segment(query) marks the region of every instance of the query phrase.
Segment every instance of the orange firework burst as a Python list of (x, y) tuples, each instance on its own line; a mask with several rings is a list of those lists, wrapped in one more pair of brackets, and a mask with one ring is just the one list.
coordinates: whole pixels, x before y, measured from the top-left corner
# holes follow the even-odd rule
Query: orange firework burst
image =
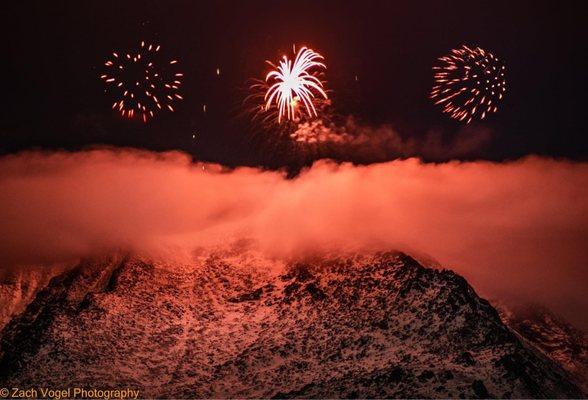
[(314, 73), (318, 70), (326, 68), (321, 55), (310, 49), (302, 46), (293, 61), (284, 56), (277, 66), (267, 61), (275, 69), (266, 74), (266, 81), (269, 85), (264, 97), (266, 112), (273, 106), (276, 106), (278, 123), (284, 118), (295, 121), (300, 102), (304, 105), (309, 116), (316, 116), (317, 114), (313, 101), (318, 94), (324, 98), (328, 98), (321, 81)]
[(479, 47), (472, 49), (464, 45), (458, 49), (453, 49), (449, 55), (439, 58), (443, 65), (434, 67), (435, 73), (434, 77), (435, 82), (430, 95), (437, 105), (442, 105), (444, 113), (448, 113), (452, 118), (469, 123), (475, 118), (483, 119), (490, 113), (495, 113), (498, 109), (498, 104), (502, 99), (506, 91), (505, 66), (492, 54)]
[(174, 111), (174, 103), (183, 99), (179, 89), (182, 83), (183, 73), (178, 72), (178, 60), (162, 60), (160, 52), (161, 45), (149, 44), (142, 41), (136, 53), (123, 53), (113, 52), (111, 58), (104, 63), (106, 70), (100, 77), (107, 85), (107, 90), (115, 95), (115, 100), (111, 108), (118, 111), (123, 117), (132, 118), (141, 118), (145, 123), (160, 110), (166, 109), (172, 112)]

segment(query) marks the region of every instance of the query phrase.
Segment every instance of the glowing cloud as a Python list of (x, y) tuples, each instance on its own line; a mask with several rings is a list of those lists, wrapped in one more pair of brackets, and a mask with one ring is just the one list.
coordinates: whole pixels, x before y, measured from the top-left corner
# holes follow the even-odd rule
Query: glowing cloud
[(363, 166), (320, 161), (294, 179), (286, 179), (283, 173), (246, 168), (227, 171), (209, 164), (195, 164), (183, 153), (154, 153), (131, 150), (100, 150), (74, 153), (51, 153), (31, 152), (0, 158), (0, 267), (62, 261), (124, 249), (158, 255), (160, 250), (173, 249), (173, 253), (189, 253), (197, 247), (220, 244), (242, 237), (255, 239), (264, 251), (277, 256), (299, 255), (324, 248), (338, 252), (365, 248), (388, 250), (394, 249), (427, 254), (463, 275), (484, 295), (512, 294), (534, 300), (541, 300), (588, 327), (588, 298), (585, 294), (588, 277), (588, 164), (533, 157), (506, 163), (478, 162), (424, 164), (413, 158)]

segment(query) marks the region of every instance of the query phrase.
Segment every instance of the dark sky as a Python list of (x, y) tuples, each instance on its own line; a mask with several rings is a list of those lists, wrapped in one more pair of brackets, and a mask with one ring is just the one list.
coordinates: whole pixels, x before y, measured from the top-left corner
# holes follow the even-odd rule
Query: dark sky
[[(3, 102), (0, 126), (0, 155), (30, 148), (75, 149), (98, 144), (139, 147), (153, 150), (182, 149), (201, 159), (231, 165), (264, 163), (264, 152), (249, 142), (247, 121), (238, 117), (248, 78), (264, 76), (266, 59), (275, 60), (295, 44), (306, 44), (324, 55), (328, 64), (326, 78), (333, 93), (334, 108), (339, 115), (352, 115), (368, 126), (388, 124), (406, 137), (419, 138), (432, 130), (440, 131), (448, 141), (462, 126), (444, 115), (428, 100), (436, 58), (463, 44), (485, 47), (506, 62), (509, 90), (499, 112), (479, 126), (493, 131), (493, 141), (477, 157), (495, 160), (509, 159), (531, 153), (585, 160), (588, 155), (588, 142), (583, 121), (586, 83), (585, 46), (583, 42), (586, 18), (581, 2), (493, 1), (442, 1), (420, 2), (379, 1), (161, 1), (3, 1)], [(185, 74), (184, 102), (179, 104), (176, 113), (164, 113), (148, 124), (123, 120), (111, 111), (112, 99), (105, 95), (103, 82), (98, 78), (110, 51), (134, 47), (143, 39), (159, 43), (170, 57), (179, 59)], [(208, 112), (202, 113), (202, 104), (207, 104)], [(221, 70), (220, 78), (214, 73), (218, 66)]]

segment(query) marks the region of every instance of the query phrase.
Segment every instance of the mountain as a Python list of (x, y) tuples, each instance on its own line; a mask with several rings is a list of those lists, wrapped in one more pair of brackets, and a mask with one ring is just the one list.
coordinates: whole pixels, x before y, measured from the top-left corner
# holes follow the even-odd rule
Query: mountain
[(435, 397), (472, 398), (505, 397), (527, 398), (552, 397), (576, 398), (585, 396), (562, 367), (506, 326), (490, 303), (480, 298), (464, 279), (451, 271), (426, 268), (407, 255), (395, 252), (318, 256), (285, 263), (238, 245), (230, 250), (201, 251), (190, 264), (154, 262), (145, 258), (129, 256), (87, 261), (53, 278), (19, 315), (13, 316), (1, 333), (0, 387), (27, 386), (33, 381), (37, 386), (141, 389), (141, 397), (183, 398), (188, 397), (228, 397), (327, 398)]

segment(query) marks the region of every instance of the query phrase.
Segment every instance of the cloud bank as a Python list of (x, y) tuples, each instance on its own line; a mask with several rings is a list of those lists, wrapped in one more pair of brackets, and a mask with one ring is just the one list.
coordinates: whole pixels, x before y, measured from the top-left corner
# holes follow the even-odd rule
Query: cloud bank
[(415, 158), (365, 166), (320, 161), (294, 179), (286, 179), (284, 173), (247, 168), (226, 171), (218, 166), (192, 163), (186, 154), (103, 149), (73, 153), (28, 152), (0, 158), (0, 267), (70, 261), (78, 257), (100, 254), (122, 248), (145, 252), (156, 252), (169, 247), (189, 248), (216, 243), (241, 235), (256, 238), (266, 250), (287, 256), (318, 248), (349, 249), (364, 247), (375, 249), (396, 249), (427, 254), (463, 275), (485, 296), (513, 296), (541, 301), (587, 327), (588, 299), (585, 294), (588, 275), (588, 164), (532, 157), (508, 163), (474, 162), (452, 162), (440, 164), (423, 164)]

